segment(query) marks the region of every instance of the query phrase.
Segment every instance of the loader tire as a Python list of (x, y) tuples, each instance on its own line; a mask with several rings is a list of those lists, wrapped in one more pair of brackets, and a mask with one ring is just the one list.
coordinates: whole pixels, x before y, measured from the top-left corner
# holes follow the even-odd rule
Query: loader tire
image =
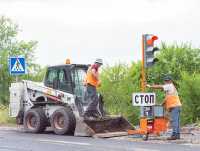
[(38, 108), (34, 108), (29, 110), (25, 113), (24, 120), (24, 127), (26, 132), (35, 133), (40, 133), (44, 132), (47, 126), (48, 122), (47, 118), (43, 110), (44, 109)]
[(51, 125), (51, 126), (53, 129), (55, 134), (60, 135), (68, 134), (69, 135), (73, 135), (75, 130), (76, 122), (76, 120), (72, 110), (68, 107), (62, 107), (58, 109), (52, 114), (52, 115), (50, 119)]

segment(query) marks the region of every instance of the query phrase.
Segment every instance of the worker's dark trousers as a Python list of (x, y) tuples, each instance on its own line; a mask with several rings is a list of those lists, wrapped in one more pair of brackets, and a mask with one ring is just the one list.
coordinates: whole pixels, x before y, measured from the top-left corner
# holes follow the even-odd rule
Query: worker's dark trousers
[(86, 88), (85, 101), (89, 103), (87, 108), (85, 112), (86, 115), (91, 116), (92, 116), (96, 113), (97, 113), (98, 98), (97, 94), (96, 87), (89, 84), (86, 86)]
[(180, 107), (175, 107), (170, 109), (171, 122), (172, 130), (173, 128), (172, 135), (175, 136), (180, 136)]

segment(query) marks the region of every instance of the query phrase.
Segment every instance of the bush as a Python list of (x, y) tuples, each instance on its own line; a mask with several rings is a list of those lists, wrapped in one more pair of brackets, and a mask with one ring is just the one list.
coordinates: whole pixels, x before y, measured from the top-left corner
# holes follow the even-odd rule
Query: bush
[[(166, 74), (170, 74), (174, 80), (173, 80), (180, 94), (181, 99), (183, 104), (182, 119), (182, 123), (186, 124), (187, 123), (197, 122), (200, 117), (200, 81), (199, 74), (200, 76), (200, 49), (193, 48), (188, 44), (176, 45), (178, 44), (168, 45), (162, 43), (160, 52), (157, 56), (159, 60), (155, 65), (147, 70), (147, 82), (150, 84), (163, 84), (163, 76)], [(103, 69), (101, 76), (102, 82), (102, 86), (100, 90), (104, 97), (106, 107), (108, 111), (112, 114), (121, 114), (128, 118), (133, 124), (138, 124), (139, 114), (139, 107), (133, 107), (131, 101), (132, 93), (136, 92), (140, 92), (141, 63), (142, 62), (134, 63), (131, 66), (124, 64), (119, 63), (112, 67), (108, 66)], [(156, 98), (157, 104), (163, 102), (164, 97), (164, 93), (161, 91), (156, 91), (157, 100)], [(154, 91), (151, 89), (147, 89), (147, 91)], [(183, 71), (186, 74), (182, 74)]]
[[(169, 74), (173, 77), (173, 80), (177, 88), (178, 90), (180, 86), (179, 81), (181, 78), (181, 74), (183, 71), (188, 73), (191, 74), (195, 73), (200, 72), (200, 49), (194, 48), (192, 48), (190, 44), (184, 44), (178, 45), (176, 44), (168, 45), (164, 43), (163, 42), (160, 48), (160, 52), (157, 55), (157, 56), (159, 60), (154, 66), (148, 69), (147, 74), (147, 79), (148, 83), (151, 83), (162, 84), (164, 75)], [(164, 97), (163, 92), (157, 91), (156, 92), (158, 100), (157, 102), (161, 103)]]
[[(120, 114), (124, 116), (130, 120), (128, 121), (130, 121), (135, 124), (138, 123), (139, 108), (137, 107), (133, 107), (132, 104), (132, 99), (131, 97), (133, 92), (138, 92), (139, 90), (139, 81), (140, 73), (135, 71), (139, 70), (136, 68), (139, 68), (138, 64), (133, 64), (130, 68), (130, 66), (123, 64), (119, 63), (112, 67), (108, 66), (104, 68), (102, 73), (101, 76), (102, 86), (99, 91), (103, 94), (105, 104), (107, 111), (111, 114), (119, 115)], [(133, 69), (132, 66), (133, 66), (135, 67)]]
[(198, 122), (200, 119), (200, 74), (192, 74), (192, 75), (185, 72), (183, 73), (182, 74), (182, 78), (179, 83), (180, 87), (179, 92), (183, 106), (182, 109), (182, 122), (183, 124), (190, 123)]
[(1, 104), (0, 109), (0, 124), (11, 124), (15, 123), (15, 119), (10, 117), (9, 118), (8, 109), (6, 106), (2, 106)]

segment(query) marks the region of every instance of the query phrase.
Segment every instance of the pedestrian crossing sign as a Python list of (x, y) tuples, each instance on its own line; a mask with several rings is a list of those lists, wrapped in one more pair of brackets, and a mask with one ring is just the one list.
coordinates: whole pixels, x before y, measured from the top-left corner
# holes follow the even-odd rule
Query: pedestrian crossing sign
[(9, 61), (10, 59), (10, 67), (9, 65), (10, 74), (13, 75), (25, 74), (26, 72), (26, 67), (25, 58), (23, 57), (10, 57)]

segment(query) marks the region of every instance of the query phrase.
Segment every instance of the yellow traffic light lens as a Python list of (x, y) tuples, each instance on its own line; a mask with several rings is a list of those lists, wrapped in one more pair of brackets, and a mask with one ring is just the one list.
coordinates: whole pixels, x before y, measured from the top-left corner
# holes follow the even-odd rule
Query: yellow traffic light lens
[(70, 59), (66, 59), (66, 63), (65, 61), (66, 64), (71, 64), (71, 63)]

